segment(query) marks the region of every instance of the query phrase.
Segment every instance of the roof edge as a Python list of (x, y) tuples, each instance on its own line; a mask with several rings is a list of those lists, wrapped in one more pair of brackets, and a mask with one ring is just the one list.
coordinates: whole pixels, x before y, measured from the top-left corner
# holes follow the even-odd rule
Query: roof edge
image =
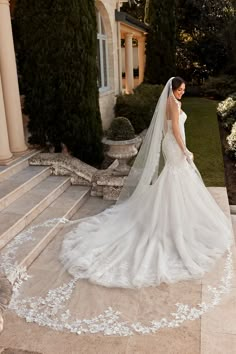
[(134, 17), (125, 12), (119, 11), (116, 8), (115, 13), (115, 19), (117, 22), (121, 22), (128, 25), (132, 26), (142, 31), (148, 32), (147, 31), (149, 30), (149, 26), (144, 23), (140, 21)]

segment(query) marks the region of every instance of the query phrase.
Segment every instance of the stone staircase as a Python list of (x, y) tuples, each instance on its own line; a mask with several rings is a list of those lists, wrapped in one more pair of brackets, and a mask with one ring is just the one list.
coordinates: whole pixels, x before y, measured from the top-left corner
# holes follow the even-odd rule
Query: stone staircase
[[(39, 225), (50, 219), (58, 219), (65, 218), (67, 219), (84, 217), (99, 212), (115, 202), (96, 197), (90, 197), (91, 193), (91, 187), (87, 185), (81, 186), (76, 186), (71, 184), (71, 177), (65, 176), (53, 176), (52, 172), (55, 167), (47, 165), (42, 166), (38, 165), (29, 165), (29, 160), (36, 159), (40, 151), (32, 150), (23, 156), (15, 159), (12, 163), (7, 166), (0, 166), (0, 256), (5, 254), (7, 246), (10, 242), (15, 240), (17, 235), (25, 229)], [(15, 259), (18, 265), (22, 267), (28, 268), (57, 235), (63, 226), (59, 219), (51, 225), (46, 225), (34, 230), (34, 237), (23, 244), (18, 246), (16, 250)], [(210, 192), (228, 216), (230, 215), (228, 201), (226, 191), (224, 187), (219, 188), (209, 187)]]
[[(31, 151), (26, 155), (17, 159), (8, 166), (0, 166), (0, 255), (7, 254), (9, 246), (17, 240), (17, 236), (21, 231), (42, 223), (49, 219), (58, 218), (76, 219), (101, 212), (115, 201), (104, 200), (100, 197), (90, 197), (90, 186), (73, 186), (68, 176), (51, 176), (51, 166), (29, 166), (29, 159), (37, 155), (38, 151)], [(99, 353), (103, 353), (107, 343), (101, 341), (102, 336), (97, 336), (100, 342), (93, 344), (92, 350), (88, 349), (88, 337), (91, 343), (91, 337), (73, 335), (69, 333), (57, 332), (44, 327), (40, 327), (19, 318), (14, 313), (6, 311), (5, 316), (5, 328), (1, 335), (0, 346), (0, 352), (18, 353), (18, 349), (11, 349), (7, 347), (21, 348), (19, 354), (24, 353), (23, 349), (28, 349), (27, 353), (40, 353), (49, 354), (71, 352), (79, 348), (84, 352), (94, 352), (94, 344)], [(16, 263), (22, 267), (30, 268), (29, 273), (34, 279), (40, 279), (40, 283), (36, 281), (36, 286), (34, 290), (39, 286), (46, 289), (51, 280), (52, 269), (55, 275), (58, 269), (58, 254), (64, 234), (63, 225), (59, 221), (50, 226), (46, 226), (35, 229), (33, 236), (23, 243), (18, 243), (14, 251)], [(218, 324), (214, 317), (210, 317), (207, 323), (207, 318), (200, 325), (197, 321), (193, 331), (192, 322), (186, 324), (188, 341), (194, 339), (194, 348), (192, 352), (200, 353), (201, 337), (207, 344), (208, 332), (204, 328), (212, 328), (212, 324)], [(230, 219), (230, 213), (226, 189), (222, 187), (209, 187), (209, 191), (226, 214)], [(101, 293), (96, 293), (98, 287), (94, 287), (95, 295), (90, 295), (85, 282), (79, 290), (82, 295), (78, 298), (81, 303), (81, 308), (88, 306), (82, 301), (89, 296), (93, 300), (95, 296), (104, 295), (101, 288)], [(233, 299), (220, 313), (226, 319), (233, 307)], [(110, 301), (124, 294), (117, 289)], [(195, 284), (189, 288), (189, 293), (195, 296), (196, 292)], [(127, 346), (126, 342), (119, 348), (119, 352), (123, 352)], [(113, 341), (107, 352), (111, 352), (113, 347), (118, 344)], [(207, 292), (202, 284), (202, 301)], [(98, 300), (98, 308), (93, 307), (93, 311), (100, 313), (100, 304)], [(236, 229), (236, 216), (232, 215), (232, 221)], [(168, 334), (163, 330), (164, 343)], [(137, 313), (142, 306), (137, 302)], [(186, 348), (181, 347), (179, 352), (184, 353)], [(1, 330), (1, 310), (0, 312), (0, 332)], [(184, 342), (180, 336), (178, 343)], [(142, 348), (146, 348), (147, 344), (145, 341)], [(226, 326), (232, 330), (234, 323), (232, 321), (232, 327)], [(149, 349), (152, 353), (155, 345)], [(25, 285), (30, 289), (30, 282)], [(234, 248), (233, 254), (235, 258), (236, 253)], [(134, 346), (129, 349), (133, 352)], [(135, 304), (132, 299), (131, 305)]]
[[(29, 166), (29, 159), (39, 153), (34, 150), (15, 160), (7, 166), (0, 166), (0, 253), (4, 254), (7, 244), (17, 236), (24, 229), (43, 223), (49, 219), (65, 218), (70, 219), (79, 209), (90, 196), (90, 187), (86, 186), (72, 186), (70, 177), (64, 176), (51, 176), (51, 167), (45, 166)], [(17, 247), (16, 260), (19, 265), (26, 268), (30, 266), (39, 255), (43, 251), (56, 235), (62, 227), (62, 223), (58, 221), (50, 226), (38, 228), (34, 233), (34, 237), (21, 247)]]

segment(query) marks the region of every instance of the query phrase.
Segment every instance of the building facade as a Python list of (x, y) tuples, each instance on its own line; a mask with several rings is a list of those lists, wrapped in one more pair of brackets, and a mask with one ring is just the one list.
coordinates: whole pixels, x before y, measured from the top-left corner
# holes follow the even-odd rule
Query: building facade
[[(124, 90), (127, 94), (132, 93), (135, 85), (134, 80), (133, 69), (138, 63), (139, 73), (138, 83), (142, 82), (144, 77), (145, 55), (145, 39), (147, 32), (147, 27), (128, 15), (122, 12), (122, 4), (129, 0), (96, 0), (98, 31), (98, 62), (100, 74), (99, 86), (100, 96), (100, 107), (104, 129), (108, 128), (114, 115), (114, 106), (117, 95)], [(133, 42), (134, 39), (138, 42), (138, 47), (133, 48)], [(121, 48), (121, 39), (125, 44), (125, 48)], [(125, 80), (122, 79), (122, 72), (125, 72)], [(123, 80), (125, 86), (123, 90)]]
[[(117, 95), (121, 93), (124, 83), (126, 93), (132, 93), (134, 86), (134, 78), (133, 74), (134, 62), (134, 56), (133, 39), (138, 43), (136, 60), (138, 64), (139, 72), (138, 84), (143, 81), (145, 58), (145, 38), (147, 27), (123, 12), (122, 11), (122, 4), (129, 0), (95, 0), (97, 19), (97, 60), (99, 72), (98, 78), (99, 94), (99, 101), (103, 127), (104, 131), (108, 128), (114, 116), (114, 107)], [(9, 0), (0, 0), (0, 164), (6, 164), (10, 162), (14, 155), (23, 154), (27, 149), (24, 133), (19, 89), (11, 23), (10, 5), (12, 10), (16, 0), (12, 0), (11, 5)], [(122, 81), (122, 69), (125, 70), (125, 82)], [(125, 43), (125, 48), (121, 49), (121, 40), (123, 39)], [(124, 50), (123, 56), (121, 51)]]

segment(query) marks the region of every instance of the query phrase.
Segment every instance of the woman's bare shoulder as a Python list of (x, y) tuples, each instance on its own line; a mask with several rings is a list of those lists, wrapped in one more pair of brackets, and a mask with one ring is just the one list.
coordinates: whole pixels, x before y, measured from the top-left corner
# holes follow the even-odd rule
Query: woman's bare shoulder
[(176, 99), (172, 96), (170, 95), (167, 99), (167, 107), (173, 110), (174, 110), (178, 109), (178, 102), (176, 102)]

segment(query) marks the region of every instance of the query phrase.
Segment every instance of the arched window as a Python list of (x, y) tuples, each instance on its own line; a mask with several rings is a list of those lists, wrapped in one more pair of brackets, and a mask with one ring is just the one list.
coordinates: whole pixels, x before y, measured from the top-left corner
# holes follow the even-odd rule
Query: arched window
[(99, 11), (97, 11), (97, 54), (98, 76), (98, 86), (100, 91), (104, 91), (108, 89), (109, 85), (108, 70), (108, 58), (107, 37), (101, 15)]

